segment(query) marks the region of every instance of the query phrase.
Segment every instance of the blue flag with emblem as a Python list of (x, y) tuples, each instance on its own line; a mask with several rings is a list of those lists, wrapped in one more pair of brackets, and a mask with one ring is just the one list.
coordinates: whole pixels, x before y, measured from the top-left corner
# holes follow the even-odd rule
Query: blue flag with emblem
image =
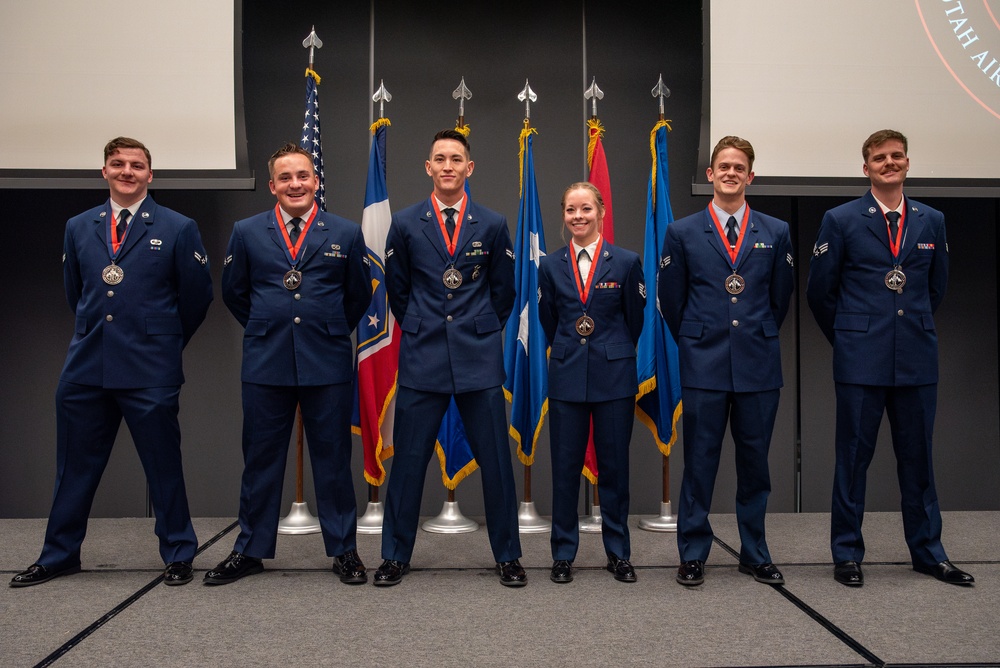
[[(647, 298), (644, 314), (644, 325), (637, 347), (637, 362), (639, 385), (636, 407), (636, 415), (651, 431), (662, 454), (668, 457), (677, 437), (676, 428), (682, 409), (677, 345), (658, 311), (657, 300)], [(667, 135), (669, 124), (661, 119), (654, 127), (650, 136), (652, 166), (647, 196), (647, 209), (643, 261), (645, 286), (655, 292), (656, 278), (667, 227), (673, 220), (668, 188)]]
[(534, 129), (525, 128), (520, 135), (521, 178), (519, 214), (514, 247), (516, 255), (515, 270), (515, 306), (506, 325), (504, 355), (506, 378), (504, 393), (511, 406), (510, 434), (518, 443), (517, 455), (524, 465), (533, 465), (536, 444), (547, 410), (547, 342), (538, 317), (538, 267), (541, 257), (545, 255), (544, 233), (534, 170), (532, 144)]
[(315, 172), (319, 177), (319, 188), (316, 194), (316, 199), (320, 209), (326, 211), (325, 186), (325, 176), (322, 152), (321, 130), (319, 109), (318, 88), (320, 77), (314, 70), (307, 68), (305, 75), (307, 79), (306, 98), (306, 106), (300, 146), (312, 155)]

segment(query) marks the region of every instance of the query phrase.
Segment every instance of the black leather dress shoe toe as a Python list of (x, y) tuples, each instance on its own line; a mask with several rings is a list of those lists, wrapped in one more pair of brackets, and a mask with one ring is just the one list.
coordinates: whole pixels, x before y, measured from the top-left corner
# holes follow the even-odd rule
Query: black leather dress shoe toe
[(572, 582), (573, 578), (572, 565), (570, 561), (566, 560), (556, 560), (553, 564), (550, 575), (550, 579), (556, 583), (567, 583)]
[(394, 560), (384, 560), (375, 573), (373, 577), (373, 584), (377, 586), (390, 586), (398, 584), (409, 571), (411, 566), (407, 563)]
[(193, 568), (191, 562), (172, 562), (167, 565), (164, 572), (163, 579), (164, 584), (170, 586), (185, 585), (193, 579)]
[(701, 585), (704, 581), (704, 566), (703, 562), (696, 560), (682, 562), (680, 566), (676, 578), (677, 582), (685, 586), (694, 586)]
[(864, 585), (864, 576), (859, 562), (854, 561), (846, 561), (836, 563), (834, 569), (834, 579), (838, 582), (847, 586), (857, 587)]
[(973, 576), (966, 572), (954, 566), (950, 561), (947, 560), (932, 566), (919, 566), (915, 564), (913, 567), (915, 571), (933, 576), (937, 579), (950, 584), (963, 585), (972, 585), (975, 581)]
[(505, 586), (512, 587), (520, 587), (526, 585), (526, 574), (518, 560), (496, 563), (496, 568), (499, 575), (500, 582)]
[(367, 572), (356, 550), (351, 550), (334, 558), (332, 569), (334, 573), (340, 576), (340, 581), (346, 584), (363, 584), (367, 582)]
[(637, 577), (634, 568), (627, 559), (621, 559), (616, 555), (612, 553), (608, 553), (608, 562), (605, 569), (613, 574), (615, 579), (621, 582), (629, 583), (633, 583), (637, 581)]
[(221, 585), (228, 584), (247, 576), (263, 572), (264, 568), (261, 559), (250, 557), (238, 552), (234, 551), (213, 569), (207, 572), (204, 577), (204, 585)]
[(41, 584), (59, 576), (68, 575), (80, 572), (81, 567), (77, 565), (60, 569), (50, 569), (36, 563), (31, 565), (25, 570), (15, 575), (10, 582), (10, 587), (26, 587)]
[(740, 563), (738, 571), (745, 574), (751, 574), (757, 582), (777, 585), (786, 583), (785, 582), (781, 573), (772, 563), (767, 563), (756, 565), (752, 565)]

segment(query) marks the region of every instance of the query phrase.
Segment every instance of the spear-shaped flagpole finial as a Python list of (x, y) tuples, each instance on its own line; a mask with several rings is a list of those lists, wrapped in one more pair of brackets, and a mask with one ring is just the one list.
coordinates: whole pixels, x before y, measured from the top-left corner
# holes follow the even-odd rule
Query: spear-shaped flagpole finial
[(651, 93), (654, 98), (658, 98), (659, 102), (659, 116), (660, 120), (663, 120), (665, 113), (664, 99), (670, 96), (670, 90), (666, 86), (663, 81), (661, 72), (658, 82), (651, 91)]
[(530, 120), (530, 103), (537, 101), (537, 95), (530, 87), (528, 79), (526, 78), (525, 86), (518, 95), (518, 100), (524, 102), (525, 102), (525, 119), (526, 121)]
[(384, 85), (384, 81), (380, 79), (380, 85), (373, 95), (372, 100), (379, 103), (379, 118), (384, 118), (384, 103), (392, 101), (392, 96)]
[(302, 46), (309, 49), (309, 68), (313, 70), (314, 60), (314, 55), (315, 49), (322, 48), (323, 44), (316, 34), (314, 25), (312, 27), (311, 32), (303, 42)]
[(596, 77), (594, 77), (590, 86), (585, 90), (584, 95), (585, 99), (591, 100), (592, 106), (592, 117), (597, 118), (597, 101), (604, 98), (604, 92), (596, 85)]
[(463, 76), (458, 87), (453, 91), (452, 95), (453, 99), (459, 100), (459, 124), (460, 126), (464, 125), (464, 101), (472, 98), (472, 93), (465, 83)]

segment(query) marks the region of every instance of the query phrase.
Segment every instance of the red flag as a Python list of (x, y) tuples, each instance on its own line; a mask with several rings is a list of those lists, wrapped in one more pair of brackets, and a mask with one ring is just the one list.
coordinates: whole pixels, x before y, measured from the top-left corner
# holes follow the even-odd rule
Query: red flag
[[(591, 118), (587, 123), (589, 135), (588, 152), (589, 182), (596, 187), (601, 194), (605, 209), (603, 221), (602, 236), (610, 243), (614, 243), (614, 236), (611, 187), (606, 157), (601, 139), (605, 129), (596, 118)], [(582, 474), (593, 484), (597, 484), (598, 470), (595, 449), (593, 439), (593, 424), (585, 456), (585, 461)]]

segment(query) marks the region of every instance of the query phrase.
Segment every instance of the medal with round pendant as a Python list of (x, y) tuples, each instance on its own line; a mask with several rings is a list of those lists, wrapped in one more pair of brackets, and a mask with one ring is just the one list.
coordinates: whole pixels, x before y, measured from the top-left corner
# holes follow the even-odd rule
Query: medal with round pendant
[(745, 279), (734, 271), (733, 274), (728, 277), (725, 282), (725, 287), (727, 292), (732, 295), (737, 295), (743, 292), (745, 288)]
[(456, 269), (452, 266), (445, 271), (442, 277), (443, 284), (450, 289), (455, 289), (462, 285), (463, 279), (461, 272)]
[(593, 333), (595, 326), (594, 320), (585, 313), (585, 314), (580, 317), (576, 320), (575, 327), (578, 334), (585, 337), (589, 336)]
[(113, 263), (109, 265), (102, 270), (102, 278), (107, 285), (117, 285), (122, 282), (124, 276), (124, 272), (121, 267), (112, 262)]
[(295, 290), (301, 285), (302, 279), (302, 275), (301, 271), (292, 269), (284, 274), (282, 281), (285, 288), (290, 291)]
[(884, 282), (887, 288), (900, 294), (902, 293), (906, 280), (905, 274), (897, 265), (885, 275)]

